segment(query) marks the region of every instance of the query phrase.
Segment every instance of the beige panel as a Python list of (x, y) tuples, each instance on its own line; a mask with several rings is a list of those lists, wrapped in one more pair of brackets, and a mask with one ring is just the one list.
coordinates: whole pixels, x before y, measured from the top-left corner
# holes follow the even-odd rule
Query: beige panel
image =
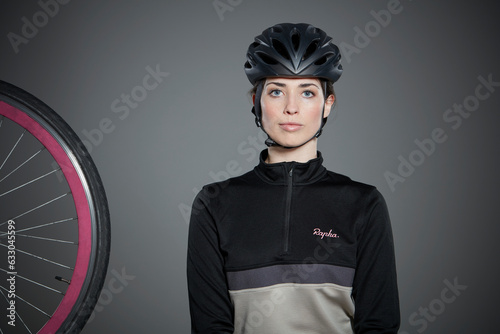
[(261, 288), (233, 291), (229, 292), (235, 308), (235, 334), (250, 334), (254, 333), (273, 334), (346, 334), (353, 333), (351, 323), (354, 313), (354, 306), (351, 296), (352, 288), (345, 287), (330, 283), (318, 284), (301, 284), (287, 283)]

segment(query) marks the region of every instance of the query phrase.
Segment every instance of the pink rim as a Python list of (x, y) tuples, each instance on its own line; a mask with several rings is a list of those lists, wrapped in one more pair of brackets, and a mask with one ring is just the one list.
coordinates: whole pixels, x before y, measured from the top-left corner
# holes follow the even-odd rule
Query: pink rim
[(91, 222), (90, 211), (86, 195), (75, 168), (59, 143), (39, 124), (22, 111), (0, 100), (0, 114), (3, 115), (26, 129), (44, 145), (54, 158), (61, 168), (66, 178), (72, 193), (76, 209), (78, 221), (78, 247), (76, 263), (71, 282), (61, 302), (51, 318), (38, 333), (42, 334), (55, 333), (60, 327), (69, 314), (75, 304), (83, 285), (88, 269), (90, 259), (91, 247)]

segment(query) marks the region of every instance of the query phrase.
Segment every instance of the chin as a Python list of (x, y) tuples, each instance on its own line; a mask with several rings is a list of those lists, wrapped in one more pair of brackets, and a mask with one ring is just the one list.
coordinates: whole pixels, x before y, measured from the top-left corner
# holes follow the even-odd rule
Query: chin
[(314, 136), (315, 132), (309, 133), (309, 131), (305, 132), (304, 129), (294, 132), (290, 132), (282, 131), (281, 129), (277, 129), (277, 131), (273, 131), (267, 132), (271, 138), (281, 145), (288, 147), (294, 147), (302, 144), (310, 139)]
[(302, 144), (311, 138), (314, 135), (312, 135), (308, 137), (294, 138), (276, 138), (275, 140), (280, 144), (284, 146), (291, 147), (297, 146)]

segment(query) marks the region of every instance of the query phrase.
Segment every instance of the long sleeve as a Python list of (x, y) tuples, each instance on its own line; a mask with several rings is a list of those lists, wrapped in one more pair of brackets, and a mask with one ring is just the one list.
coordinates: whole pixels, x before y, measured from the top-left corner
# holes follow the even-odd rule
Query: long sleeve
[(226, 279), (223, 267), (223, 258), (219, 248), (219, 241), (216, 223), (209, 206), (215, 201), (209, 197), (209, 193), (205, 187), (194, 200), (189, 229), (187, 260), (187, 272), (192, 333), (212, 334), (233, 333), (233, 307), (229, 296)]
[(380, 333), (397, 333), (400, 323), (400, 316), (394, 248), (391, 225), (386, 204), (381, 194), (376, 189), (372, 194), (367, 211), (367, 215), (360, 229), (358, 236), (357, 264), (352, 293), (355, 305), (354, 330), (355, 334)]

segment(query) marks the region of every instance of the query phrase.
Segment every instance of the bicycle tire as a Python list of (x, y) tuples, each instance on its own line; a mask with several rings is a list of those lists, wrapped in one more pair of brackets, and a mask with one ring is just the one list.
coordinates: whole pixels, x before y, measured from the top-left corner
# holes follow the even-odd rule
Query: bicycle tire
[(77, 214), (78, 230), (78, 249), (73, 273), (66, 291), (59, 304), (47, 322), (38, 330), (38, 334), (69, 333), (79, 333), (84, 326), (97, 302), (104, 282), (109, 260), (110, 246), (110, 216), (104, 187), (95, 165), (88, 151), (82, 142), (71, 128), (59, 115), (43, 102), (27, 92), (4, 81), (0, 81), (0, 114), (25, 129), (41, 143), (53, 157), (59, 166), (69, 186)]

